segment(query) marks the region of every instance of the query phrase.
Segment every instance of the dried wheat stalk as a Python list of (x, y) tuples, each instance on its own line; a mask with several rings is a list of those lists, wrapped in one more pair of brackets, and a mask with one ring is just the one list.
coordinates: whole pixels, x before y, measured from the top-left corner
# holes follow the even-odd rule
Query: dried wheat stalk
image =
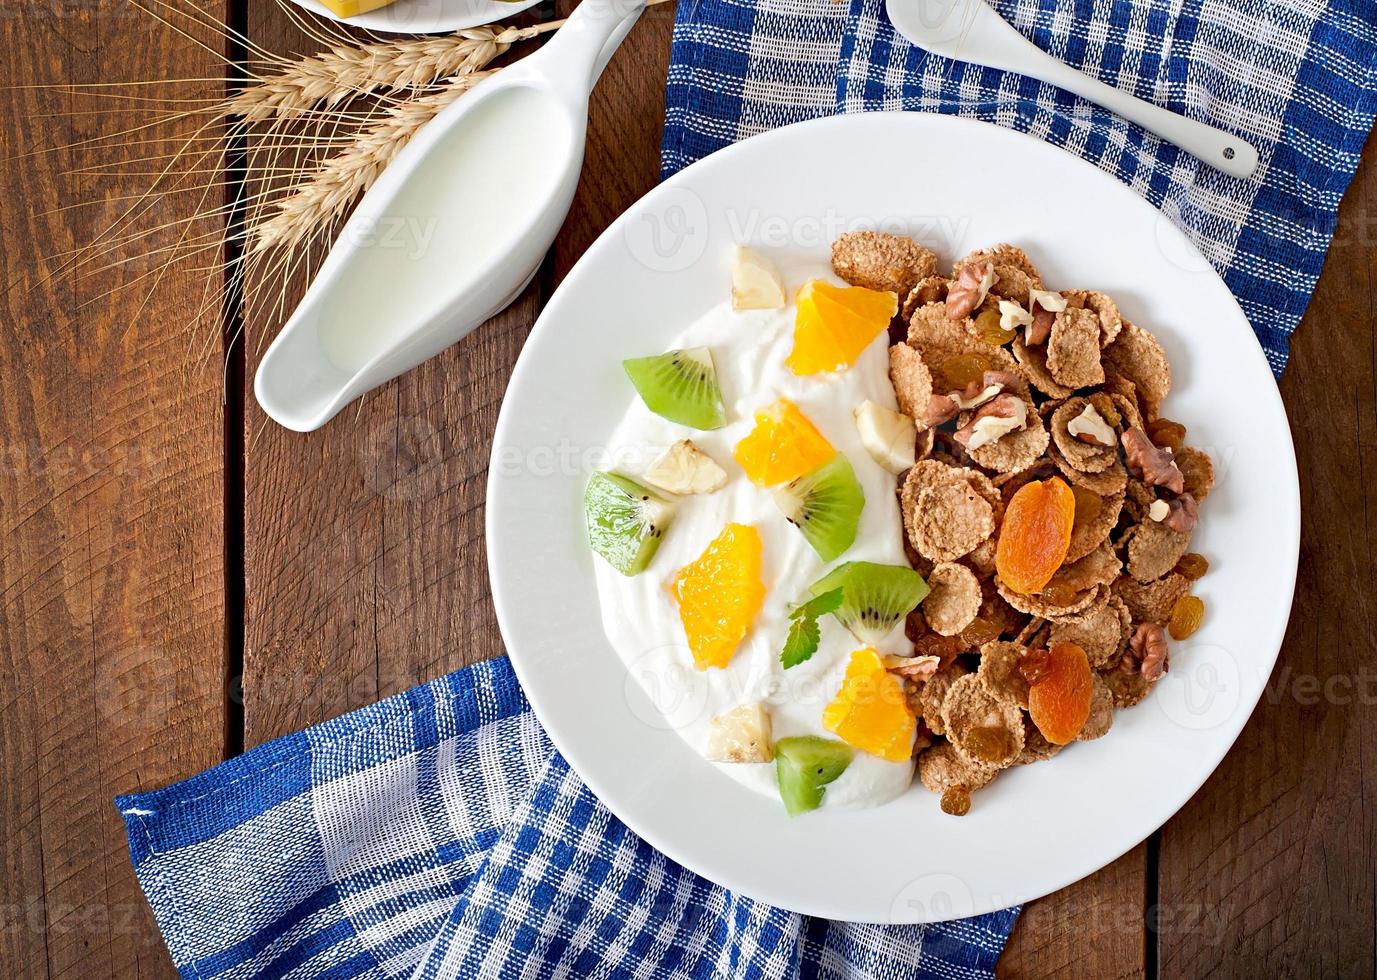
[(295, 185), (288, 194), (271, 205), (272, 215), (254, 224), (249, 232), (253, 252), (295, 245), (308, 237), (314, 230), (328, 225), (340, 217), (353, 201), (371, 185), (417, 131), (462, 94), (493, 72), (477, 71), (447, 79), (442, 89), (389, 107), (381, 120), (363, 129), (348, 149), (325, 159), (317, 170)]
[(255, 123), (275, 117), (309, 114), (322, 106), (331, 107), (359, 95), (394, 92), (431, 87), (442, 80), (478, 71), (509, 49), (513, 43), (538, 36), (554, 25), (541, 25), (525, 28), (474, 27), (446, 36), (373, 43), (356, 47), (337, 45), (324, 53), (283, 64), (282, 71), (266, 76), (235, 94), (224, 106), (225, 113)]

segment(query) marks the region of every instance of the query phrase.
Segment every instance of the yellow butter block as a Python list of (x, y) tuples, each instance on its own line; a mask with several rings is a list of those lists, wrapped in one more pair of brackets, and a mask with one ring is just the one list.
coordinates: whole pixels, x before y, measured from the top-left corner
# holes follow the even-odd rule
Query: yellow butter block
[(324, 5), (339, 17), (346, 18), (357, 16), (390, 5), (397, 0), (320, 0)]

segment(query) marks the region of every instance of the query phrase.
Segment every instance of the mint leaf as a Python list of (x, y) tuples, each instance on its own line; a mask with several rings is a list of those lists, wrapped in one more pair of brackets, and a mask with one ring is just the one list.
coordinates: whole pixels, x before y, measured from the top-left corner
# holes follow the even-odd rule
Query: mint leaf
[(790, 614), (790, 620), (811, 619), (815, 620), (838, 609), (844, 600), (844, 589), (839, 587), (832, 590), (818, 595), (794, 608)]
[(787, 669), (807, 661), (817, 651), (820, 641), (820, 628), (816, 619), (804, 616), (794, 619), (780, 655), (782, 666)]
[(841, 587), (814, 597), (791, 610), (789, 617), (792, 622), (780, 657), (783, 667), (787, 669), (807, 661), (817, 650), (820, 643), (820, 628), (817, 621), (820, 617), (836, 610), (842, 603), (844, 595)]

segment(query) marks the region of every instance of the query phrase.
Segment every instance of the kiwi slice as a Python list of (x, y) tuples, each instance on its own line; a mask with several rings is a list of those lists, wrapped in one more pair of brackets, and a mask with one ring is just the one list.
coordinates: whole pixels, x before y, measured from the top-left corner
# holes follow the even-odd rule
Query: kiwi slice
[(821, 805), (826, 786), (836, 780), (846, 769), (854, 758), (854, 749), (842, 742), (817, 736), (800, 736), (781, 739), (775, 745), (776, 778), (781, 798), (790, 816), (816, 809)]
[(840, 452), (826, 464), (775, 491), (776, 504), (790, 522), (799, 527), (808, 542), (823, 561), (831, 561), (843, 554), (855, 541), (859, 520), (864, 504), (864, 493), (848, 460)]
[(673, 350), (661, 355), (624, 360), (623, 366), (645, 404), (655, 413), (669, 420), (703, 430), (717, 429), (726, 422), (726, 410), (710, 352), (706, 347), (682, 350)]
[(645, 569), (653, 557), (674, 514), (674, 505), (636, 482), (618, 474), (607, 472), (593, 473), (585, 490), (584, 501), (588, 533), (592, 548), (622, 574), (632, 576)]
[(930, 588), (919, 573), (908, 567), (861, 561), (843, 563), (808, 588), (814, 597), (841, 588), (843, 593), (842, 603), (832, 613), (859, 641), (868, 645), (878, 644), (928, 595)]

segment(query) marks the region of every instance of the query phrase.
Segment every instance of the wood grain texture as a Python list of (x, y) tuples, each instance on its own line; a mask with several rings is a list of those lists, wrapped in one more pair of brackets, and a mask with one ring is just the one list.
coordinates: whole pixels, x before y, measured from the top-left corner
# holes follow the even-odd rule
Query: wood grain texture
[(1148, 869), (1147, 845), (1140, 845), (1104, 869), (1056, 893), (1026, 905), (1000, 959), (996, 974), (1005, 980), (1030, 980), (1038, 978), (1113, 980), (1135, 980), (1146, 976), (1145, 921)]
[[(245, 744), (249, 746), (357, 708), (502, 651), (488, 590), (484, 537), (484, 503), (488, 449), (508, 376), (539, 307), (543, 281), (538, 277), (515, 304), (440, 356), (369, 395), (314, 434), (288, 432), (267, 419), (248, 390), (245, 395), (245, 640), (243, 673)], [(273, 51), (315, 51), (320, 44), (300, 36), (275, 4), (251, 6), (250, 39)], [(250, 344), (245, 386), (250, 385), (258, 357), (281, 323), (265, 316), (246, 323)]]
[(1339, 227), (1314, 299), (1294, 340), (1292, 359), (1281, 385), (1297, 450), (1302, 494), (1302, 536), (1299, 579), (1290, 624), (1278, 663), (1246, 729), (1213, 776), (1163, 832), (1161, 864), (1162, 924), (1160, 935), (1161, 976), (1188, 978), (1224, 976), (1366, 977), (1377, 975), (1374, 894), (1377, 870), (1377, 669), (1372, 656), (1377, 640), (1377, 497), (1370, 486), (1377, 474), (1377, 146), (1370, 140), (1363, 165), (1341, 208)]
[[(155, 268), (142, 241), (106, 256), (127, 265), (92, 277), (76, 275), (55, 256), (94, 239), (147, 181), (72, 175), (77, 167), (120, 162), (149, 151), (99, 148), (24, 155), (119, 130), (144, 119), (119, 104), (54, 89), (10, 87), (214, 75), (216, 60), (184, 37), (154, 29), (147, 15), (120, 0), (75, 4), (6, 4), (0, 24), (0, 192), (6, 202), (0, 248), (0, 681), (0, 835), (6, 854), (0, 880), (0, 976), (125, 978), (175, 976), (132, 873), (114, 795), (166, 784), (220, 761), (224, 740), (223, 422), (218, 308), (199, 322), (186, 317), (203, 296), (187, 262), (172, 270), (147, 308), (141, 286), (104, 296)], [(179, 94), (191, 98), (219, 93), (217, 84), (192, 84)], [(144, 138), (185, 135), (185, 127), (158, 127)], [(57, 211), (79, 199), (93, 206)], [(217, 230), (207, 221), (193, 232)]]

